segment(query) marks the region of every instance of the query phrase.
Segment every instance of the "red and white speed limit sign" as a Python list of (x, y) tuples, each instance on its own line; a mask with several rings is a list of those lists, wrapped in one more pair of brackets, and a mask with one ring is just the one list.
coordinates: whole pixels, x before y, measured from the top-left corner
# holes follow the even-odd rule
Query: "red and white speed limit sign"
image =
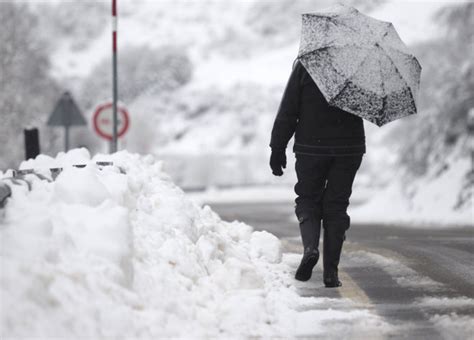
[[(112, 103), (107, 103), (102, 105), (98, 106), (93, 116), (93, 125), (96, 132), (99, 136), (108, 140), (113, 140), (113, 112)], [(118, 123), (117, 132), (118, 138), (122, 137), (127, 131), (129, 127), (130, 123), (129, 115), (126, 109), (122, 107), (117, 107)]]

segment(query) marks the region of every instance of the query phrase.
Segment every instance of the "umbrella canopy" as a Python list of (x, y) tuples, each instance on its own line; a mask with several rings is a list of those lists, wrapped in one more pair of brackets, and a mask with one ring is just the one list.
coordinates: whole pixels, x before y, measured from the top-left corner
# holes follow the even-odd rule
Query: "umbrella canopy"
[(420, 79), (421, 67), (418, 61), (408, 50), (391, 23), (378, 20), (365, 15), (352, 7), (340, 5), (328, 11), (302, 15), (302, 33), (298, 58), (316, 83), (329, 104), (361, 117), (380, 126), (396, 119), (416, 113), (417, 109), (417, 97)]

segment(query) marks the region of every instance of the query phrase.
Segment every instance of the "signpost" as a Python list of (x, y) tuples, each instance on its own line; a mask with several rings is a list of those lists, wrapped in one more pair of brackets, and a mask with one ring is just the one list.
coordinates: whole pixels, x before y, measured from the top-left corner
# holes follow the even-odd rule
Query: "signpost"
[(63, 126), (65, 129), (65, 151), (69, 151), (69, 128), (73, 126), (80, 126), (87, 125), (86, 121), (82, 115), (77, 105), (69, 92), (65, 92), (61, 97), (57, 103), (54, 109), (47, 122), (47, 126)]
[(117, 104), (118, 91), (117, 78), (117, 11), (116, 0), (112, 0), (112, 51), (113, 59), (112, 57), (113, 79), (113, 101), (112, 105), (113, 117), (112, 142), (111, 143), (110, 152), (112, 153), (117, 151), (118, 127)]
[[(93, 116), (93, 124), (95, 132), (101, 137), (113, 143), (114, 137), (114, 130), (113, 107), (113, 103), (107, 103), (102, 105), (98, 106)], [(123, 107), (117, 107), (117, 113), (118, 113), (116, 129), (117, 131), (117, 138), (122, 137), (127, 131), (129, 127), (130, 123), (129, 114), (127, 110)]]

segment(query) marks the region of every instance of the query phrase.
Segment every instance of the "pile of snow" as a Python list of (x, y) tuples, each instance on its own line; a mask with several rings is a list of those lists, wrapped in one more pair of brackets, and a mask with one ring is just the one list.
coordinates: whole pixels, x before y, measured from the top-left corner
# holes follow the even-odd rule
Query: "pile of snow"
[[(49, 166), (61, 166), (65, 169), (52, 183), (33, 175), (25, 176), (32, 184), (32, 191), (22, 186), (13, 186), (13, 196), (9, 200), (0, 221), (0, 264), (2, 269), (0, 280), (0, 328), (2, 337), (95, 337), (189, 337), (278, 336), (286, 338), (304, 334), (321, 334), (329, 319), (368, 326), (363, 331), (380, 330), (387, 326), (368, 310), (336, 311), (325, 308), (326, 298), (304, 298), (299, 296), (292, 277), (295, 254), (282, 254), (281, 242), (273, 235), (264, 231), (253, 231), (252, 227), (239, 222), (225, 223), (208, 207), (201, 208), (186, 197), (183, 191), (174, 185), (153, 157), (120, 152), (113, 155), (98, 155), (92, 158), (86, 149), (77, 149), (53, 158), (41, 156), (22, 164), (21, 168), (34, 168), (45, 175)], [(94, 162), (99, 161), (114, 161), (114, 166), (99, 168)], [(74, 163), (87, 163), (85, 168), (73, 168)], [(309, 304), (316, 306), (314, 310), (303, 308)], [(345, 327), (348, 332), (354, 331), (353, 327)]]
[(441, 334), (444, 339), (454, 340), (459, 339), (467, 339), (471, 338), (474, 333), (474, 324), (472, 321), (472, 317), (468, 315), (459, 315), (455, 313), (452, 313), (448, 315), (441, 315), (437, 314), (430, 318), (430, 320), (434, 325), (437, 331)]
[(429, 296), (418, 299), (417, 304), (418, 306), (435, 309), (440, 309), (440, 310), (452, 308), (474, 308), (474, 298), (464, 297), (466, 296), (450, 298), (446, 297), (431, 297)]

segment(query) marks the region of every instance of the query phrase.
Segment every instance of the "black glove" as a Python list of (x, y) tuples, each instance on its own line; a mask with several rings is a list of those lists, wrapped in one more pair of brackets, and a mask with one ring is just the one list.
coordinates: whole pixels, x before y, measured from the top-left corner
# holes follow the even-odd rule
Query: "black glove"
[(272, 151), (270, 159), (270, 166), (272, 170), (273, 175), (278, 176), (279, 176), (283, 175), (283, 171), (282, 168), (286, 168), (287, 161), (286, 158), (285, 149), (273, 149), (272, 147)]

